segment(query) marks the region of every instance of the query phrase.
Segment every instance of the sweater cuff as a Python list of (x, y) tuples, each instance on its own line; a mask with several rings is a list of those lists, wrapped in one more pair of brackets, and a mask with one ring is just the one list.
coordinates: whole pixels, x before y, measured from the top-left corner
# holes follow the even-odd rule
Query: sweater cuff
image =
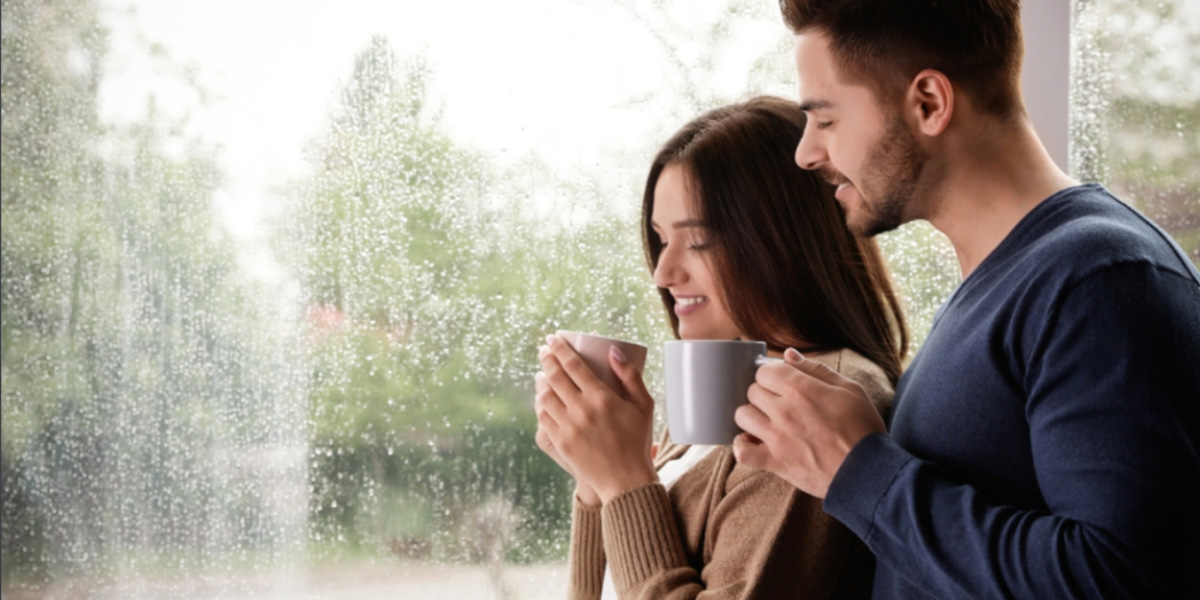
[(597, 598), (601, 595), (604, 575), (605, 561), (601, 523), (601, 507), (584, 505), (576, 496), (573, 501), (573, 513), (570, 552), (570, 587), (572, 591), (571, 597)]
[(845, 525), (861, 539), (867, 541), (872, 532), (875, 511), (903, 468), (914, 458), (884, 434), (876, 433), (863, 438), (851, 450), (832, 480), (823, 503), (824, 510)]
[(669, 569), (688, 565), (668, 494), (664, 486), (657, 482), (626, 491), (602, 506), (602, 524), (605, 549), (610, 565), (614, 584), (620, 594), (655, 574)]

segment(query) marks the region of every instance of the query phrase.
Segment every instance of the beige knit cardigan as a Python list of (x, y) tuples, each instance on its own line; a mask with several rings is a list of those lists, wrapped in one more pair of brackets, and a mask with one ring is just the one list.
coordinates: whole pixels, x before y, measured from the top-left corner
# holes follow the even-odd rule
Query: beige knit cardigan
[[(706, 599), (867, 598), (870, 594), (874, 561), (863, 542), (823, 511), (820, 500), (805, 494), (774, 474), (737, 464), (729, 445), (716, 448), (681, 476), (669, 490), (657, 482), (629, 490), (601, 507), (590, 507), (574, 500), (570, 555), (569, 599), (600, 599), (606, 560), (620, 599)], [(850, 349), (807, 355), (862, 385), (872, 402), (883, 412), (889, 407), (894, 390), (881, 368)], [(690, 446), (673, 444), (664, 431), (655, 460), (656, 469), (681, 456)]]

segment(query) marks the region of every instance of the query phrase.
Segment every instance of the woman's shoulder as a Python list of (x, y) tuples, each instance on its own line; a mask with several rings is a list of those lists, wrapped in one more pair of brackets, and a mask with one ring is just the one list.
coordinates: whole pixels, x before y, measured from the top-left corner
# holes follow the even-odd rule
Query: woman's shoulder
[(843, 376), (860, 384), (873, 404), (881, 410), (890, 407), (894, 393), (894, 389), (884, 369), (877, 364), (851, 349), (845, 348), (837, 350), (815, 354), (810, 357), (824, 364)]

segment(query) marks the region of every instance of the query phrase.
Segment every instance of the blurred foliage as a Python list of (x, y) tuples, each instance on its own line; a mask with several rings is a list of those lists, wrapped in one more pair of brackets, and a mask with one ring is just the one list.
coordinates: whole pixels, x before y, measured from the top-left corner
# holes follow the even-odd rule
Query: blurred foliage
[(1073, 19), (1077, 44), (1072, 71), (1080, 81), (1073, 82), (1073, 141), (1085, 133), (1087, 142), (1075, 149), (1075, 160), (1080, 178), (1099, 181), (1159, 224), (1179, 243), (1195, 264), (1200, 265), (1200, 169), (1200, 85), (1192, 75), (1200, 70), (1200, 11), (1183, 0), (1137, 0), (1133, 2), (1113, 0), (1075, 0)]
[[(94, 3), (86, 0), (3, 1), (3, 133), (0, 148), (3, 240), (2, 327), (3, 579), (37, 584), (78, 572), (105, 572), (121, 566), (136, 567), (146, 554), (187, 549), (273, 544), (276, 533), (266, 506), (248, 507), (257, 497), (237, 481), (221, 451), (299, 439), (299, 427), (275, 423), (273, 395), (282, 390), (261, 323), (275, 318), (255, 299), (263, 295), (239, 276), (235, 251), (213, 220), (208, 202), (219, 179), (211, 151), (184, 139), (151, 106), (142, 121), (118, 128), (98, 122), (96, 93), (106, 44)], [(248, 515), (264, 527), (258, 532), (241, 528)], [(216, 552), (194, 558), (198, 562), (221, 560)]]
[[(533, 445), (532, 383), (538, 341), (559, 328), (597, 329), (612, 334), (647, 340), (649, 285), (636, 253), (613, 253), (614, 245), (638, 249), (637, 230), (602, 207), (597, 193), (583, 221), (560, 228), (547, 225), (534, 204), (561, 200), (522, 196), (512, 182), (547, 174), (539, 164), (521, 164), (520, 173), (503, 174), (485, 158), (455, 143), (445, 132), (428, 92), (432, 76), (422, 57), (399, 61), (384, 38), (376, 37), (359, 54), (326, 132), (308, 150), (313, 173), (287, 190), (292, 207), (276, 244), (303, 288), (310, 365), (311, 529), (313, 539), (330, 552), (391, 552), (410, 557), (442, 560), (537, 559), (563, 556), (572, 486), (563, 472)], [(587, 198), (587, 192), (575, 189), (570, 199)]]
[[(422, 56), (397, 58), (385, 38), (373, 38), (354, 58), (327, 127), (307, 147), (310, 171), (283, 189), (289, 211), (275, 226), (274, 248), (300, 290), (298, 303), (243, 278), (235, 245), (216, 223), (209, 204), (222, 179), (212, 150), (179, 133), (180, 126), (149, 106), (143, 119), (123, 127), (99, 122), (96, 96), (106, 44), (94, 0), (0, 0), (3, 14), (2, 262), (2, 571), (4, 582), (45, 582), (87, 570), (126, 572), (171, 560), (182, 570), (205, 571), (256, 551), (281, 562), (308, 548), (319, 560), (356, 556), (497, 563), (563, 559), (567, 550), (571, 485), (567, 476), (534, 446), (532, 400), (537, 346), (557, 329), (593, 331), (647, 343), (652, 366), (669, 332), (640, 250), (640, 180), (660, 139), (612, 159), (634, 166), (596, 173), (534, 157), (503, 165), (453, 139), (432, 92), (435, 74)], [(1082, 177), (1099, 179), (1159, 222), (1200, 262), (1200, 110), (1189, 74), (1200, 68), (1200, 28), (1174, 2), (1076, 0), (1078, 50), (1072, 133)], [(678, 71), (654, 97), (628, 100), (664, 117), (661, 139), (703, 110), (754, 93), (793, 89), (787, 38), (767, 44), (732, 96), (714, 85), (725, 47), (764, 24), (781, 31), (775, 5), (739, 0), (699, 16), (683, 1), (617, 0), (604, 4), (643, 24)], [(956, 260), (944, 237), (926, 224), (913, 224), (879, 238), (910, 313), (914, 341), (919, 345), (936, 309), (959, 281)], [(1147, 31), (1181, 28), (1182, 47), (1160, 51)], [(652, 369), (647, 378), (653, 392), (661, 385)]]

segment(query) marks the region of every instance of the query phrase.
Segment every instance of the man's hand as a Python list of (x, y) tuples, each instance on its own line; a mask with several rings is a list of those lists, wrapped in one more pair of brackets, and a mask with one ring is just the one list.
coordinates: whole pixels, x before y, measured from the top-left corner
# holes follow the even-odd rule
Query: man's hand
[(784, 356), (786, 362), (767, 365), (760, 368), (748, 394), (750, 404), (740, 407), (735, 415), (736, 424), (745, 431), (734, 440), (734, 454), (740, 463), (772, 472), (814, 497), (824, 498), (834, 476), (853, 447), (866, 435), (887, 430), (882, 419), (860, 386), (818, 362), (804, 359), (795, 349), (789, 349)]

